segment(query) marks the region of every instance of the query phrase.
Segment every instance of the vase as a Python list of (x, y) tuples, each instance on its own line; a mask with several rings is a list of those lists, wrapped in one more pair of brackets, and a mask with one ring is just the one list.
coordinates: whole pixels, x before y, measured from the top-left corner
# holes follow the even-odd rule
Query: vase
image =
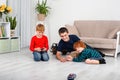
[(0, 14), (0, 22), (3, 22), (2, 15), (1, 11)]
[(3, 17), (4, 16), (0, 15), (0, 22), (1, 22), (5, 21), (3, 19)]
[(10, 30), (11, 32), (10, 33), (11, 37), (14, 37), (15, 35), (15, 30)]
[(0, 18), (0, 22), (3, 22), (3, 18), (1, 16)]
[(40, 21), (44, 21), (46, 16), (43, 14), (37, 14), (39, 22)]

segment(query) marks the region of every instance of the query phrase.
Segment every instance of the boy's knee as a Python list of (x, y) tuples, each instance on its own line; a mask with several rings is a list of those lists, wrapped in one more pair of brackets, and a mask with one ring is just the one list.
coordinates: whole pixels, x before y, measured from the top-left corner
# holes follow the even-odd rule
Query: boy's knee
[(38, 58), (34, 58), (34, 61), (40, 61), (42, 59)]
[(48, 61), (49, 60), (49, 56), (48, 58), (43, 58), (43, 61)]
[(42, 60), (44, 61), (48, 61), (49, 60), (49, 56), (48, 53), (43, 53), (42, 56)]

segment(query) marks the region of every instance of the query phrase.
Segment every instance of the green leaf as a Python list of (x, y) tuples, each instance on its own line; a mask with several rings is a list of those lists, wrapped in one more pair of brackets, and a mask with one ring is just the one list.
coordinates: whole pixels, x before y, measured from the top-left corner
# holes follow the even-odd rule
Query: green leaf
[(15, 29), (17, 24), (16, 17), (11, 17), (13, 16), (8, 17), (7, 15), (6, 20), (8, 22), (10, 22), (10, 29)]
[(50, 7), (48, 7), (46, 3), (47, 3), (47, 0), (42, 0), (42, 1), (41, 5), (38, 0), (38, 2), (35, 9), (38, 13), (42, 14), (46, 14), (44, 15), (47, 16), (49, 12)]

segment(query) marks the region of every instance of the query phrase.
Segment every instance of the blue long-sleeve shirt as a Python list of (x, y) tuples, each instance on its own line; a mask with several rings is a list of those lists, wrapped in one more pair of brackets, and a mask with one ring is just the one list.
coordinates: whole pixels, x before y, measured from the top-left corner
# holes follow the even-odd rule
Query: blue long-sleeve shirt
[(60, 51), (66, 50), (68, 52), (74, 51), (73, 46), (74, 43), (80, 40), (80, 38), (79, 38), (75, 35), (69, 35), (70, 40), (66, 42), (65, 41), (61, 39), (58, 45), (58, 46), (57, 50)]
[(78, 56), (79, 57), (73, 58), (74, 63), (75, 62), (83, 62), (87, 59), (89, 58), (98, 59), (102, 58), (102, 57), (99, 52), (95, 51), (97, 50), (85, 48)]

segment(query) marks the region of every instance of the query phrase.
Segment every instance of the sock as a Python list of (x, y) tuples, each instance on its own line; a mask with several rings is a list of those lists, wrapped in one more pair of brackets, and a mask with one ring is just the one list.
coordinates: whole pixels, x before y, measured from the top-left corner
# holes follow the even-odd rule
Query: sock
[(105, 59), (99, 59), (99, 63), (102, 64), (106, 64), (106, 63)]

